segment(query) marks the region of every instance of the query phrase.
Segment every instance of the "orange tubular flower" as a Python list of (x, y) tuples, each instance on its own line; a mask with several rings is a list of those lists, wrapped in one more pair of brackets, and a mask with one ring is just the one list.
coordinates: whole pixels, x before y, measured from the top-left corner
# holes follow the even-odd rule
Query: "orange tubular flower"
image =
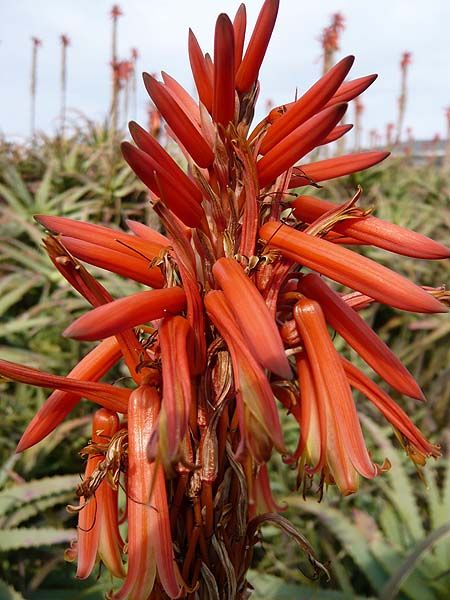
[(125, 573), (121, 558), (121, 551), (123, 546), (118, 527), (118, 496), (117, 485), (114, 490), (110, 483), (104, 478), (95, 490), (96, 480), (102, 471), (102, 465), (106, 459), (101, 450), (108, 447), (112, 437), (116, 434), (119, 428), (119, 420), (116, 414), (105, 409), (99, 409), (94, 415), (92, 421), (92, 436), (91, 447), (88, 447), (88, 457), (84, 479), (80, 487), (88, 496), (81, 496), (79, 510), (77, 552), (77, 571), (76, 576), (81, 579), (86, 579), (91, 573), (98, 557), (114, 577), (123, 578)]
[(308, 297), (319, 302), (327, 321), (372, 368), (387, 382), (398, 391), (414, 398), (423, 399), (423, 394), (413, 377), (393, 353), (356, 312), (345, 303), (340, 296), (324, 283), (322, 279), (316, 274), (309, 274), (301, 279), (299, 283), (299, 290)]
[[(55, 390), (41, 407), (31, 421), (21, 438), (15, 452), (22, 452), (40, 441), (56, 428), (80, 401), (80, 396), (72, 393)], [(120, 347), (117, 341), (113, 337), (104, 340), (81, 360), (69, 373), (69, 377), (83, 381), (98, 381), (117, 363), (121, 356)]]
[(142, 385), (131, 394), (128, 412), (128, 541), (128, 569), (125, 581), (121, 589), (112, 596), (112, 600), (147, 600), (152, 591), (157, 573), (164, 590), (172, 598), (178, 598), (181, 593), (181, 577), (174, 561), (164, 477), (161, 466), (156, 464), (150, 465), (147, 456), (147, 446), (156, 428), (158, 415), (160, 408), (160, 398), (154, 386)]
[(373, 166), (384, 160), (389, 156), (389, 152), (372, 151), (346, 155), (320, 161), (313, 163), (300, 165), (294, 168), (289, 187), (294, 188), (311, 184), (311, 182), (318, 182), (344, 176)]
[(279, 0), (265, 0), (244, 56), (236, 74), (236, 88), (239, 92), (244, 93), (249, 91), (257, 79), (274, 27), (278, 12), (279, 4)]
[(233, 259), (221, 258), (214, 264), (213, 273), (219, 285), (223, 290), (228, 303), (232, 310), (236, 320), (239, 324), (248, 344), (261, 365), (271, 370), (284, 378), (290, 379), (291, 375), (289, 364), (285, 355), (282, 342), (275, 324), (260, 294), (249, 278), (245, 276), (243, 269)]
[[(434, 288), (423, 288), (356, 252), (361, 244), (421, 258), (448, 258), (447, 247), (370, 216), (355, 206), (361, 191), (339, 206), (306, 195), (290, 202), (291, 189), (358, 172), (384, 161), (389, 152), (363, 152), (314, 161), (314, 151), (348, 133), (353, 125), (340, 123), (348, 105), (375, 81), (376, 74), (344, 82), (355, 60), (351, 55), (326, 68), (325, 74), (298, 99), (272, 109), (253, 129), (252, 122), (260, 89), (258, 78), (278, 14), (279, 0), (263, 0), (258, 19), (246, 45), (247, 15), (243, 3), (232, 19), (221, 13), (215, 23), (213, 59), (202, 51), (193, 32), (189, 31), (188, 51), (198, 102), (170, 75), (162, 71), (162, 80), (143, 74), (158, 126), (147, 131), (134, 122), (129, 125), (132, 141), (121, 144), (124, 159), (145, 186), (164, 235), (137, 221), (127, 221), (129, 232), (59, 217), (39, 215), (36, 219), (50, 232), (43, 244), (56, 269), (92, 307), (67, 328), (63, 335), (82, 340), (104, 340), (63, 377), (0, 360), (0, 376), (54, 390), (30, 423), (18, 445), (19, 452), (44, 439), (83, 398), (104, 407), (95, 413), (92, 440), (83, 451), (88, 458), (85, 477), (76, 493), (83, 498), (80, 508), (78, 577), (87, 577), (99, 558), (115, 577), (123, 578), (107, 596), (113, 600), (158, 600), (178, 598), (247, 598), (251, 592), (246, 573), (257, 538), (254, 531), (267, 519), (293, 531), (281, 515), (260, 515), (283, 510), (270, 489), (268, 462), (275, 452), (298, 470), (298, 484), (305, 493), (320, 493), (332, 483), (345, 495), (357, 492), (361, 476), (372, 479), (384, 469), (374, 464), (366, 448), (351, 388), (361, 391), (392, 425), (401, 445), (418, 465), (439, 454), (439, 449), (424, 437), (394, 400), (338, 354), (328, 331), (329, 324), (394, 389), (418, 399), (423, 395), (410, 373), (356, 312), (376, 301), (413, 312), (444, 312), (448, 293)], [(88, 271), (90, 264), (140, 283), (143, 289), (128, 297), (115, 297)], [(99, 381), (122, 359), (130, 374), (129, 389)], [(289, 454), (284, 442), (281, 412), (299, 429), (297, 448)], [(117, 531), (117, 491), (120, 484), (128, 501), (123, 519), (124, 546)], [(166, 125), (163, 139), (171, 138), (172, 157), (158, 141), (162, 119)], [(326, 43), (332, 47), (343, 20), (338, 14)], [(328, 287), (320, 275), (351, 288), (338, 294)], [(116, 413), (125, 415), (120, 425)]]
[[(378, 469), (372, 462), (367, 452), (357, 414), (347, 379), (340, 359), (329, 336), (325, 320), (319, 304), (313, 300), (303, 299), (296, 304), (294, 311), (294, 317), (300, 334), (302, 338), (311, 367), (315, 388), (317, 395), (323, 397), (324, 411), (326, 415), (327, 431), (327, 452), (328, 460), (333, 460), (332, 473), (334, 479), (344, 494), (353, 492), (352, 486), (346, 488), (347, 482), (352, 477), (348, 473), (349, 465), (346, 456), (354, 468), (365, 477), (372, 478), (378, 473)], [(332, 448), (328, 442), (333, 443)]]
[(400, 309), (415, 312), (447, 312), (444, 306), (423, 290), (403, 277), (365, 257), (358, 255), (351, 251), (321, 239), (296, 230), (277, 222), (268, 222), (260, 229), (260, 236), (271, 247), (278, 249), (282, 254), (341, 283), (371, 296), (380, 302), (389, 304)]
[(234, 48), (234, 33), (233, 26), (229, 18), (226, 14), (221, 14), (218, 18), (216, 24), (214, 48), (214, 83), (213, 112), (212, 116), (216, 123), (227, 126), (229, 122), (233, 120), (235, 109), (235, 71)]
[[(368, 244), (406, 256), (432, 260), (450, 258), (450, 249), (439, 243), (423, 235), (369, 215), (361, 218), (352, 219), (338, 223), (332, 228), (335, 232), (352, 237), (364, 244)], [(297, 218), (307, 223), (311, 223), (327, 212), (337, 208), (335, 204), (312, 196), (300, 196), (290, 204), (294, 207), (294, 213)]]
[(181, 288), (175, 287), (159, 290), (139, 292), (130, 296), (102, 305), (83, 315), (65, 330), (64, 335), (76, 339), (82, 339), (88, 341), (92, 341), (105, 338), (133, 327), (156, 319), (160, 319), (168, 313), (177, 313), (184, 309), (186, 301), (185, 293)]
[(354, 56), (348, 56), (338, 63), (315, 84), (298, 100), (289, 106), (286, 113), (278, 119), (268, 131), (264, 137), (260, 147), (261, 154), (265, 154), (278, 143), (283, 140), (300, 125), (306, 121), (318, 111), (322, 109), (326, 103), (334, 94), (349, 72), (354, 62)]

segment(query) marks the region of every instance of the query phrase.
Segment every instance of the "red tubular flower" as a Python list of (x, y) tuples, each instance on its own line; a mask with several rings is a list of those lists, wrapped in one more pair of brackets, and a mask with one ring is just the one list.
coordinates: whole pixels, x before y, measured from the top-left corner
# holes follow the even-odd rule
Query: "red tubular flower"
[[(171, 175), (165, 168), (160, 166), (149, 154), (133, 146), (127, 142), (123, 142), (121, 146), (123, 156), (138, 177), (157, 195), (161, 195), (164, 202), (185, 224), (191, 227), (196, 227), (200, 225), (204, 218), (204, 213), (198, 201), (198, 190), (192, 194), (192, 185), (189, 183), (187, 189), (182, 185), (186, 178), (180, 180)], [(140, 137), (140, 143), (142, 143), (142, 137)], [(135, 135), (136, 131), (133, 127)]]
[(53, 375), (39, 370), (27, 367), (8, 361), (0, 360), (0, 375), (20, 382), (40, 387), (62, 390), (84, 397), (110, 410), (123, 413), (126, 412), (128, 399), (130, 391), (125, 389), (106, 384), (87, 381)]
[(323, 141), (321, 145), (325, 145), (341, 138), (342, 137), (353, 128), (353, 124), (347, 124), (343, 125), (339, 125), (334, 128)]
[[(317, 394), (324, 397), (325, 412), (327, 416), (327, 452), (328, 460), (334, 460), (333, 471), (333, 477), (343, 493), (350, 493), (354, 490), (350, 487), (347, 491), (345, 482), (349, 478), (345, 473), (349, 466), (345, 458), (345, 454), (355, 469), (366, 478), (373, 478), (379, 471), (370, 458), (366, 449), (360, 425), (348, 382), (339, 356), (329, 336), (325, 320), (319, 304), (313, 300), (303, 299), (296, 304), (294, 311), (294, 316), (299, 332), (302, 337), (311, 367)], [(335, 446), (330, 448), (328, 442), (330, 438)]]
[(192, 392), (191, 375), (189, 365), (189, 339), (191, 332), (188, 321), (180, 316), (164, 318), (159, 328), (159, 339), (161, 348), (162, 376), (164, 384), (162, 400), (162, 408), (160, 416), (158, 432), (161, 459), (169, 472), (170, 466), (180, 454), (180, 446), (188, 428), (189, 413), (192, 402)]
[(287, 379), (291, 378), (291, 372), (277, 328), (270, 314), (264, 301), (258, 291), (249, 278), (245, 276), (243, 269), (235, 260), (227, 258), (220, 258), (213, 267), (213, 273), (218, 284), (222, 289), (236, 320), (239, 324), (249, 346), (261, 365)]
[[(227, 343), (233, 363), (236, 390), (243, 403), (262, 428), (266, 439), (271, 440), (280, 450), (284, 448), (283, 437), (272, 391), (264, 374), (254, 357), (247, 347), (224, 294), (218, 291), (211, 291), (205, 298), (205, 306), (209, 316)], [(243, 409), (240, 418), (243, 441), (248, 442), (257, 458), (264, 461), (268, 444), (266, 440), (261, 439), (261, 433), (257, 432), (249, 415), (246, 419)]]
[(369, 151), (371, 152), (365, 152), (341, 156), (312, 163), (300, 165), (294, 168), (289, 187), (294, 188), (311, 184), (311, 182), (318, 182), (343, 176), (372, 167), (384, 160), (389, 156), (390, 152)]
[(234, 35), (235, 47), (234, 51), (235, 59), (235, 66), (236, 72), (239, 68), (242, 60), (245, 38), (247, 19), (246, 12), (246, 8), (244, 4), (241, 4), (238, 9), (235, 16), (233, 23)]
[(325, 107), (329, 107), (342, 102), (349, 102), (356, 98), (366, 90), (377, 79), (378, 75), (377, 74), (373, 74), (342, 83), (330, 100), (326, 103)]
[(147, 446), (157, 426), (157, 419), (160, 408), (160, 398), (155, 387), (143, 384), (132, 393), (128, 410), (128, 511), (128, 571), (122, 588), (111, 596), (112, 600), (147, 600), (153, 588), (157, 573), (163, 588), (170, 598), (178, 598), (181, 594), (181, 577), (174, 559), (164, 477), (161, 466), (155, 463), (150, 464), (147, 455)]
[(160, 318), (170, 313), (175, 314), (183, 310), (186, 300), (185, 292), (179, 287), (140, 292), (98, 307), (81, 316), (64, 331), (64, 336), (89, 341), (93, 341), (114, 335), (135, 326)]
[[(423, 235), (369, 215), (361, 218), (347, 220), (336, 224), (333, 228), (334, 231), (343, 235), (352, 237), (365, 244), (369, 244), (395, 253), (417, 258), (428, 259), (442, 259), (450, 257), (450, 249), (439, 243)], [(294, 209), (294, 213), (297, 218), (307, 223), (311, 223), (327, 212), (336, 208), (336, 204), (311, 196), (300, 196), (290, 204)]]
[(298, 127), (269, 151), (257, 163), (260, 187), (264, 187), (271, 183), (282, 173), (294, 165), (295, 162), (304, 156), (321, 143), (341, 119), (345, 113), (347, 108), (347, 104), (342, 104), (332, 108), (323, 110)]
[(413, 377), (396, 356), (355, 311), (347, 305), (341, 296), (328, 287), (318, 275), (310, 274), (300, 279), (299, 290), (308, 297), (317, 301), (320, 305), (328, 322), (369, 365), (387, 382), (393, 387), (402, 393), (415, 398), (424, 399), (423, 394)]
[(196, 184), (192, 181), (173, 159), (159, 144), (154, 137), (150, 135), (141, 127), (132, 120), (129, 124), (130, 133), (137, 147), (153, 158), (157, 165), (155, 168), (156, 172), (166, 173), (173, 183), (178, 193), (182, 193), (184, 189), (187, 196), (199, 203), (202, 203), (202, 195), (200, 190)]
[(194, 33), (189, 29), (189, 56), (191, 68), (197, 90), (199, 95), (199, 99), (210, 113), (212, 112), (213, 94), (213, 89), (212, 80), (206, 63), (205, 58)]
[(379, 301), (407, 311), (418, 312), (445, 312), (444, 306), (423, 290), (400, 275), (373, 261), (344, 248), (276, 222), (268, 222), (260, 230), (260, 236), (270, 247), (278, 249), (283, 255), (358, 291), (369, 295)]
[(214, 154), (204, 138), (183, 110), (172, 97), (163, 85), (150, 75), (144, 72), (144, 84), (150, 96), (160, 112), (171, 128), (191, 155), (195, 162), (201, 167), (207, 167), (214, 161)]
[(102, 245), (66, 236), (61, 236), (60, 240), (68, 251), (74, 256), (85, 262), (140, 282), (152, 287), (161, 288), (164, 282), (162, 274), (158, 267), (150, 268), (149, 264), (154, 257), (145, 258), (138, 252), (131, 254), (127, 248), (121, 249), (121, 245), (117, 243), (118, 250), (113, 250)]
[[(113, 489), (107, 480), (103, 479), (91, 497), (81, 496), (78, 522), (77, 561), (77, 571), (76, 576), (81, 579), (86, 579), (91, 573), (98, 557), (114, 577), (123, 578), (125, 573), (121, 558), (121, 550), (123, 546), (118, 527), (118, 506), (117, 489)], [(92, 421), (92, 446), (106, 447), (119, 428), (119, 420), (116, 414), (105, 409), (99, 409), (94, 415)], [(88, 456), (83, 485), (90, 493), (90, 483), (101, 473), (102, 463), (105, 459), (104, 455), (94, 450)]]
[[(49, 397), (35, 415), (27, 427), (18, 444), (15, 452), (22, 452), (40, 441), (56, 428), (79, 402), (81, 397), (73, 393), (56, 390)], [(104, 340), (81, 360), (69, 373), (69, 377), (83, 381), (98, 381), (116, 364), (122, 355), (117, 341), (113, 337)]]
[(215, 122), (225, 126), (234, 119), (235, 105), (235, 71), (234, 50), (235, 46), (233, 26), (228, 16), (222, 13), (218, 18), (216, 23), (214, 47), (214, 84), (213, 107), (212, 115)]
[(440, 452), (439, 447), (432, 444), (426, 439), (396, 402), (382, 389), (373, 382), (355, 366), (344, 358), (342, 358), (344, 370), (351, 386), (357, 389), (367, 397), (404, 438), (404, 445), (406, 450), (414, 447), (415, 453), (409, 452), (410, 457), (414, 459), (417, 454), (422, 455), (422, 459), (417, 461), (420, 464), (424, 464), (424, 459), (428, 457), (440, 457)]
[(354, 56), (348, 56), (339, 62), (304, 94), (295, 102), (287, 106), (287, 111), (269, 128), (262, 141), (260, 148), (260, 153), (265, 154), (303, 123), (324, 107), (327, 102), (334, 94), (349, 72), (354, 62)]
[(249, 42), (243, 59), (238, 69), (236, 76), (236, 88), (239, 92), (245, 93), (249, 91), (257, 79), (273, 30), (278, 12), (279, 4), (279, 0), (265, 0), (258, 17), (258, 19)]

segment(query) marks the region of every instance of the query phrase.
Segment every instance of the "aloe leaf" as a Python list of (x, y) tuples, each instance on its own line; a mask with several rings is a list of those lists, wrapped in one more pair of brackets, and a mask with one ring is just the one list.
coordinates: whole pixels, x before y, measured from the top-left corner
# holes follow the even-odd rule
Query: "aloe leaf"
[(287, 498), (287, 501), (290, 506), (305, 512), (311, 513), (321, 520), (340, 542), (348, 554), (366, 577), (374, 589), (380, 589), (386, 579), (386, 575), (385, 571), (376, 561), (370, 550), (366, 537), (357, 529), (350, 519), (339, 510), (325, 505), (320, 505), (316, 502), (306, 500), (296, 497)]
[[(333, 590), (324, 590), (314, 586), (289, 584), (282, 579), (278, 577), (253, 571), (248, 572), (248, 579), (254, 589), (251, 600), (269, 600), (267, 599), (279, 600), (349, 600), (349, 594)], [(352, 595), (351, 598), (355, 600), (359, 600), (362, 596)]]
[(34, 501), (41, 498), (67, 491), (73, 490), (79, 482), (79, 475), (65, 475), (61, 476), (56, 476), (38, 479), (22, 484), (16, 484), (5, 489), (0, 492), (0, 515), (3, 515), (25, 503)]
[(415, 567), (417, 563), (425, 553), (429, 551), (434, 544), (441, 539), (450, 534), (450, 521), (433, 531), (420, 542), (416, 546), (412, 553), (406, 559), (389, 580), (383, 588), (380, 594), (380, 600), (395, 600), (398, 592)]
[(25, 600), (25, 598), (11, 586), (6, 583), (5, 581), (0, 579), (0, 596), (1, 600)]
[(423, 538), (425, 533), (420, 516), (420, 510), (415, 497), (410, 478), (408, 476), (401, 461), (399, 452), (392, 445), (386, 435), (383, 434), (381, 428), (368, 418), (361, 414), (361, 419), (391, 464), (391, 468), (387, 474), (390, 485), (387, 485), (381, 478), (378, 483), (382, 488), (388, 499), (392, 504), (398, 513), (411, 535), (412, 540), (417, 540)]
[(54, 495), (26, 504), (9, 514), (0, 522), (3, 529), (8, 529), (17, 527), (31, 518), (41, 513), (49, 508), (62, 504), (67, 504), (73, 501), (74, 493), (67, 493)]
[(40, 281), (40, 276), (35, 276), (28, 279), (22, 280), (22, 284), (15, 287), (5, 294), (0, 298), (0, 317), (12, 306), (21, 300), (27, 293), (30, 290), (37, 285)]
[(47, 204), (52, 188), (52, 181), (54, 173), (54, 163), (50, 162), (42, 178), (39, 186), (35, 194), (33, 210), (34, 210), (38, 213), (47, 212), (48, 208)]
[(46, 546), (63, 543), (67, 543), (76, 537), (76, 529), (37, 528), (23, 528), (7, 529), (3, 529), (0, 538), (0, 552), (7, 552), (23, 548)]

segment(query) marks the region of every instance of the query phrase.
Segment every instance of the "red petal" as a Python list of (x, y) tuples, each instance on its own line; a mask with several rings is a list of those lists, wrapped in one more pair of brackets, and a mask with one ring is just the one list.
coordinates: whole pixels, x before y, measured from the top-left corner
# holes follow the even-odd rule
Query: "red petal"
[(201, 49), (195, 36), (191, 29), (189, 31), (189, 55), (192, 72), (199, 96), (200, 100), (211, 114), (212, 111), (213, 93), (212, 79)]
[(343, 83), (338, 89), (332, 98), (328, 102), (325, 106), (332, 106), (338, 103), (345, 102), (349, 102), (361, 94), (377, 79), (378, 75), (376, 73)]
[(235, 67), (237, 71), (241, 63), (243, 54), (243, 50), (245, 39), (246, 27), (247, 19), (246, 12), (246, 8), (244, 4), (241, 4), (238, 9), (235, 16), (233, 23), (234, 32), (235, 48)]
[(56, 389), (73, 393), (99, 404), (112, 411), (125, 413), (127, 410), (128, 399), (130, 390), (106, 384), (89, 381), (87, 382), (71, 378), (54, 375), (7, 361), (0, 360), (0, 375), (7, 378), (39, 387)]
[(309, 274), (301, 279), (298, 285), (300, 291), (310, 298), (320, 303), (326, 319), (329, 323), (363, 359), (370, 366), (389, 384), (402, 393), (415, 398), (424, 399), (422, 391), (413, 377), (406, 368), (396, 356), (360, 316), (342, 300), (341, 296), (328, 287), (317, 274)]

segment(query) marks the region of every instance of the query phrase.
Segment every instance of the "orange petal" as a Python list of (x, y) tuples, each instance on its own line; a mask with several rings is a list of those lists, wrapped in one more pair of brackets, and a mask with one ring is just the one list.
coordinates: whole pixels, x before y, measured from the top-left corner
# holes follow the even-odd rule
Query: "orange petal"
[[(55, 390), (40, 408), (27, 427), (21, 438), (15, 452), (21, 452), (36, 444), (54, 430), (80, 401), (80, 396), (72, 393)], [(95, 348), (88, 353), (70, 372), (67, 376), (82, 381), (98, 381), (118, 362), (121, 357), (120, 347), (115, 338), (109, 338), (104, 340)]]
[(213, 265), (213, 274), (218, 284), (222, 289), (242, 332), (254, 355), (261, 365), (284, 378), (291, 379), (291, 371), (277, 327), (260, 293), (238, 263), (234, 259), (226, 258), (221, 258)]
[(271, 183), (281, 174), (294, 165), (297, 161), (308, 153), (321, 143), (342, 118), (347, 108), (347, 104), (342, 104), (332, 108), (326, 109), (315, 115), (291, 132), (269, 151), (258, 161), (257, 165), (260, 187), (264, 187)]
[(127, 409), (128, 398), (131, 391), (107, 384), (89, 381), (87, 382), (71, 378), (53, 375), (39, 370), (27, 367), (8, 361), (0, 360), (0, 376), (24, 383), (40, 387), (62, 390), (76, 394), (99, 404), (112, 411), (125, 413)]
[(189, 40), (188, 44), (189, 50), (189, 57), (192, 71), (196, 87), (201, 101), (210, 113), (212, 112), (213, 94), (212, 78), (211, 76), (201, 49), (195, 36), (191, 29), (189, 31)]
[[(383, 249), (410, 257), (426, 259), (441, 259), (450, 257), (450, 249), (439, 243), (421, 234), (369, 215), (359, 219), (350, 219), (336, 224), (332, 229), (336, 232), (358, 239), (363, 243), (372, 245)], [(294, 215), (299, 219), (307, 223), (313, 222), (323, 214), (337, 208), (335, 204), (312, 196), (300, 196), (290, 204), (294, 209)]]
[(260, 148), (260, 153), (265, 154), (303, 123), (323, 108), (326, 103), (334, 94), (347, 75), (353, 64), (354, 60), (354, 56), (348, 56), (340, 61), (331, 69), (304, 94), (295, 102), (289, 105), (287, 111), (279, 118), (273, 124), (268, 130), (262, 141)]
[(227, 14), (221, 13), (217, 19), (215, 31), (214, 50), (214, 85), (213, 108), (213, 119), (224, 126), (234, 119), (235, 105), (235, 75), (234, 52), (234, 33), (233, 26)]
[(359, 315), (356, 311), (349, 307), (339, 294), (334, 291), (316, 274), (310, 274), (300, 279), (298, 286), (300, 291), (308, 297), (319, 302), (327, 321), (363, 359), (370, 366), (390, 385), (402, 393), (417, 399), (424, 399), (423, 393), (411, 374), (396, 356)]
[(241, 4), (238, 9), (235, 16), (233, 23), (234, 32), (235, 50), (234, 49), (235, 57), (235, 67), (236, 71), (237, 71), (242, 61), (243, 51), (245, 39), (246, 27), (247, 19), (246, 12), (246, 8), (244, 4)]
[(378, 75), (377, 74), (373, 74), (342, 83), (331, 99), (327, 102), (326, 106), (332, 106), (338, 103), (345, 102), (349, 102), (361, 94), (377, 79)]
[(330, 338), (325, 320), (319, 304), (305, 298), (297, 303), (294, 310), (294, 316), (298, 328), (303, 340), (313, 373), (315, 384), (321, 384), (317, 387), (318, 393), (326, 393), (327, 427), (329, 436), (328, 440), (335, 446), (332, 452), (328, 444), (327, 460), (337, 461), (332, 472), (336, 479), (337, 470), (342, 468), (343, 474), (348, 471), (345, 455), (347, 455), (355, 469), (366, 478), (374, 478), (378, 473), (378, 469), (373, 463), (366, 448), (355, 406), (347, 379), (339, 356)]
[(206, 141), (184, 111), (172, 97), (161, 83), (148, 74), (144, 72), (144, 84), (150, 96), (160, 112), (170, 127), (197, 164), (201, 167), (206, 168), (211, 165), (214, 159), (214, 154)]
[(239, 92), (244, 93), (249, 91), (257, 79), (272, 33), (276, 21), (279, 5), (279, 0), (265, 0), (260, 12), (244, 56), (236, 75), (236, 88)]
[(198, 130), (201, 131), (201, 120), (199, 106), (186, 90), (175, 79), (165, 72), (161, 70), (161, 75), (167, 90), (181, 107), (194, 125), (196, 125)]
[(290, 258), (351, 288), (373, 297), (378, 301), (405, 310), (415, 312), (445, 312), (445, 308), (434, 298), (422, 289), (400, 275), (369, 259), (343, 247), (309, 235), (277, 222), (268, 222), (261, 227), (260, 232), (261, 239), (265, 239), (270, 247), (278, 248), (283, 256)]
[(343, 176), (363, 170), (378, 164), (389, 156), (390, 152), (369, 151), (341, 156), (312, 163), (300, 165), (294, 169), (289, 187), (292, 188), (309, 185), (313, 182), (318, 182)]
[(64, 331), (63, 336), (90, 341), (105, 338), (128, 329), (171, 314), (175, 314), (185, 309), (186, 297), (184, 291), (178, 287), (139, 292), (98, 307), (81, 316)]

